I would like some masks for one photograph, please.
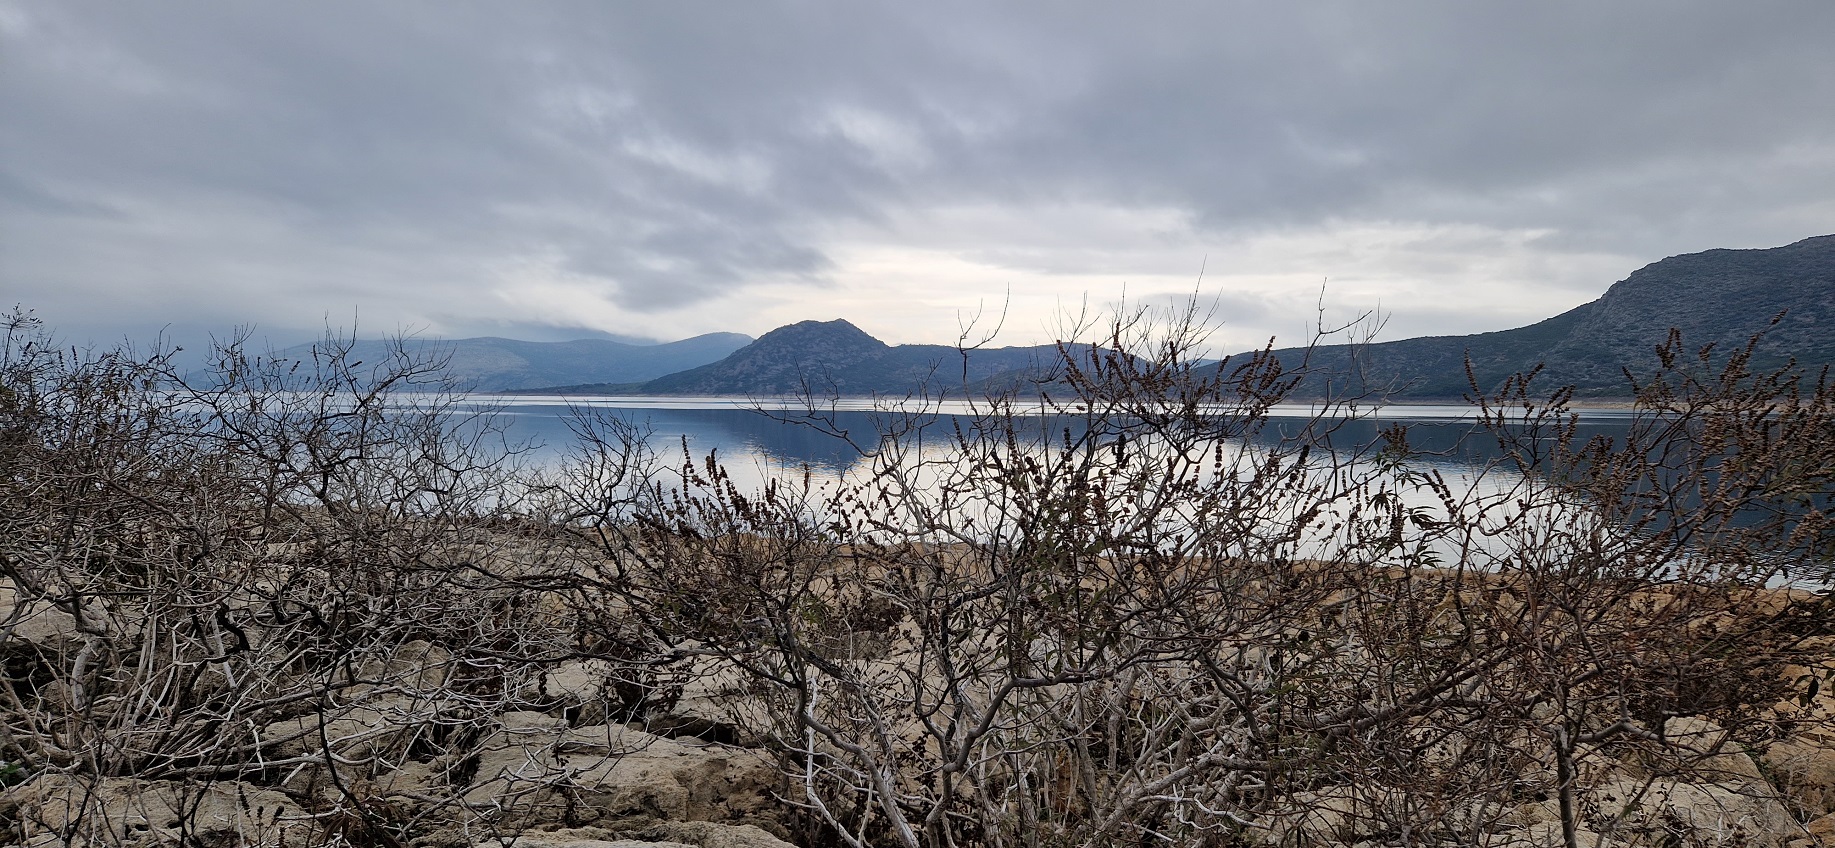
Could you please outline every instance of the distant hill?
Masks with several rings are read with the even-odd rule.
[[[713,333],[664,344],[642,345],[599,339],[585,339],[561,342],[533,342],[491,337],[450,340],[411,340],[408,344],[451,355],[447,373],[479,391],[496,392],[562,384],[639,382],[713,362],[752,342],[751,337],[735,333]],[[353,353],[357,359],[373,360],[387,353],[387,342],[366,340],[356,342]],[[311,348],[304,345],[280,351],[281,356],[301,356]]]
[[[1767,333],[1756,357],[1759,367],[1781,364],[1791,358],[1808,367],[1835,365],[1835,234],[1770,249],[1708,251],[1672,257],[1648,265],[1610,287],[1599,299],[1526,327],[1472,335],[1427,337],[1360,346],[1326,345],[1311,351],[1310,366],[1338,381],[1350,379],[1395,400],[1458,400],[1470,392],[1465,370],[1468,356],[1481,389],[1492,390],[1510,375],[1546,364],[1541,386],[1575,385],[1582,397],[1621,397],[1628,394],[1622,368],[1648,370],[1672,326],[1681,330],[1690,351],[1712,342],[1721,352],[1741,347],[1781,312],[1787,316]],[[781,395],[807,391],[845,395],[906,394],[920,388],[977,392],[1031,385],[1033,376],[1060,359],[1056,345],[963,351],[948,345],[886,345],[845,320],[800,322],[773,330],[747,345],[741,335],[704,336],[674,345],[707,344],[702,350],[720,350],[714,339],[731,346],[690,367],[638,377],[542,381],[518,377],[525,392],[714,395]],[[1299,365],[1307,351],[1291,348],[1274,351],[1285,364]],[[1312,379],[1297,394],[1318,396],[1325,385]],[[529,343],[482,339],[465,341],[534,346]]]
[[[1469,335],[1426,337],[1367,345],[1359,349],[1359,380],[1371,387],[1394,386],[1387,396],[1397,399],[1458,399],[1470,392],[1464,366],[1468,353],[1480,388],[1490,391],[1512,374],[1546,364],[1537,384],[1550,388],[1572,384],[1583,397],[1620,397],[1629,394],[1622,368],[1645,372],[1655,365],[1654,349],[1665,341],[1671,327],[1680,329],[1690,352],[1712,342],[1721,352],[1741,347],[1782,311],[1787,317],[1767,333],[1754,358],[1761,367],[1780,365],[1790,358],[1812,368],[1835,364],[1835,235],[1825,235],[1770,249],[1718,249],[1667,258],[1648,265],[1610,287],[1599,299],[1540,322],[1511,330]],[[1352,348],[1339,344],[1314,349],[1310,364],[1327,373],[1347,374],[1352,363]],[[1298,348],[1275,351],[1284,363],[1296,365],[1304,352]],[[1313,380],[1302,391],[1317,395],[1322,385]]]
[[[635,384],[559,385],[543,390],[561,393],[624,393],[678,395],[784,395],[808,390],[815,393],[859,396],[877,394],[906,394],[927,386],[934,392],[954,390],[952,394],[999,375],[1006,375],[1055,362],[1059,353],[1054,345],[962,351],[947,345],[888,345],[842,319],[824,322],[806,321],[775,329],[716,362]]]

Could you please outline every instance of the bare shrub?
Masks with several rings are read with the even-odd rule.
[[[506,534],[527,513],[502,432],[489,416],[468,411],[434,358],[399,342],[382,362],[356,362],[347,339],[329,338],[302,361],[248,355],[240,340],[222,346],[204,374],[180,375],[165,352],[92,354],[55,348],[26,313],[8,319],[0,393],[0,539],[7,685],[0,688],[0,756],[40,793],[55,785],[77,792],[74,813],[39,823],[68,840],[109,842],[108,780],[133,778],[169,795],[186,781],[262,787],[288,792],[294,838],[392,845],[429,823],[460,819],[468,750],[491,731],[498,714],[517,708],[543,668],[574,653],[574,633],[542,591],[500,577],[504,560],[538,564],[558,553],[539,536]],[[425,774],[421,786],[385,802],[374,788],[410,766]]]
[[[606,553],[593,578],[635,638],[684,668],[737,677],[762,712],[753,728],[779,751],[814,838],[851,845],[1242,844],[1507,844],[1552,821],[1557,840],[1681,838],[1600,794],[1698,780],[1753,803],[1742,839],[1782,839],[1774,792],[1754,773],[1725,774],[1729,762],[1783,730],[1773,706],[1805,685],[1780,675],[1826,627],[1823,596],[1766,589],[1779,576],[1826,562],[1828,538],[1821,512],[1774,508],[1822,489],[1830,394],[1772,374],[1679,382],[1672,350],[1623,441],[1582,443],[1564,393],[1534,399],[1524,378],[1481,405],[1480,433],[1500,444],[1505,460],[1457,482],[1418,462],[1402,426],[1365,445],[1343,431],[1374,398],[1331,397],[1298,421],[1273,414],[1304,372],[1260,355],[1215,366],[1192,361],[1203,331],[1190,312],[1161,325],[1138,313],[1112,321],[1096,345],[1067,342],[1058,368],[1032,390],[983,396],[955,417],[889,406],[866,449],[866,471],[839,482],[778,480],[748,491],[714,460],[686,457],[674,476],[621,477],[618,497],[577,491],[573,519]],[[1665,734],[1682,717],[1712,725],[1712,745],[1685,744]],[[600,430],[601,446],[623,457],[631,443]]]
[[[1752,374],[1745,354],[1714,370],[1672,338],[1622,435],[1588,440],[1561,390],[1541,395],[1531,374],[1478,401],[1477,437],[1495,445],[1490,465],[1424,464],[1406,426],[1362,427],[1379,396],[1330,396],[1299,415],[1283,405],[1308,368],[1263,354],[1203,363],[1204,317],[1193,311],[1071,328],[1052,369],[949,407],[922,393],[882,405],[870,435],[809,418],[866,455],[838,480],[811,472],[745,485],[715,457],[657,449],[641,426],[581,413],[579,452],[558,473],[518,467],[516,448],[410,345],[365,365],[336,337],[302,361],[250,355],[232,339],[203,376],[179,375],[166,354],[64,351],[25,314],[8,318],[0,375],[1,778],[8,838],[93,843],[469,844],[519,831],[689,810],[731,817],[775,788],[812,845],[1781,845],[1799,826],[1754,752],[1821,721],[1817,700],[1831,621],[1823,585],[1835,550],[1828,515],[1835,390],[1793,370]],[[721,775],[674,777],[668,803],[611,785],[621,773],[691,756],[696,733],[764,748],[784,782],[771,787],[755,754]]]

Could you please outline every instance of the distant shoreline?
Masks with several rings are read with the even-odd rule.
[[[628,391],[532,390],[470,392],[469,396],[481,399],[499,399],[513,403],[567,402],[594,405],[672,406],[789,409],[802,408],[812,402],[819,408],[834,406],[842,411],[872,411],[877,403],[903,400],[902,395],[842,394],[811,399],[796,395],[699,394],[687,393],[648,393]],[[1447,413],[1478,410],[1480,406],[1460,400],[1440,399],[1410,399],[1377,404],[1358,404],[1359,411],[1381,414],[1386,410],[1432,409]],[[1564,407],[1577,412],[1624,413],[1639,409],[1634,399],[1589,398],[1569,401]],[[1296,399],[1274,405],[1278,409],[1297,416],[1318,411],[1317,401]],[[952,396],[916,401],[966,411],[967,399]]]

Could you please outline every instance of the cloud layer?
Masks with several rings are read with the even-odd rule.
[[[670,338],[718,329],[758,333],[799,318],[845,317],[892,341],[946,341],[975,309],[1007,310],[1007,337],[1019,344],[1048,336],[1053,314],[1081,302],[1203,291],[1226,315],[1225,347],[1304,332],[1324,281],[1331,311],[1386,310],[1392,336],[1511,327],[1581,303],[1648,260],[1716,246],[1772,246],[1830,230],[1835,217],[1835,6],[1818,0],[1785,3],[1291,4],[1039,4],[314,2],[0,2],[0,287],[60,326],[102,336],[254,322],[283,337],[331,323],[555,338],[597,331]]]

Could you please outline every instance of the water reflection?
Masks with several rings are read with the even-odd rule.
[[[689,456],[698,460],[715,451],[728,462],[755,462],[774,467],[795,468],[806,466],[824,475],[844,475],[863,455],[846,440],[802,424],[788,423],[751,410],[732,408],[677,409],[654,407],[593,406],[590,411],[623,419],[650,433],[649,443],[655,451],[673,460],[682,452],[684,443]],[[538,453],[560,454],[576,439],[568,421],[567,407],[520,405],[505,406],[500,413],[509,419],[511,437],[538,442]],[[869,413],[848,412],[836,414],[842,426],[863,437],[872,431]]]
[[[761,475],[807,470],[824,477],[842,479],[853,473],[894,417],[873,408],[871,400],[845,400],[822,412],[818,421],[798,421],[808,410],[792,404],[737,398],[689,397],[572,397],[476,396],[478,405],[494,405],[510,424],[511,436],[537,444],[537,457],[558,458],[576,441],[567,419],[577,410],[621,419],[647,430],[651,447],[677,465],[686,444],[687,457],[698,461],[713,452],[737,471],[755,467]],[[1419,452],[1419,461],[1449,474],[1471,475],[1491,466],[1504,457],[1494,438],[1475,430],[1476,411],[1467,407],[1435,405],[1396,405],[1358,411],[1357,416],[1331,420],[1328,446],[1343,450],[1356,450],[1377,443],[1383,430],[1398,424],[1407,425],[1409,444]],[[1270,445],[1314,424],[1316,410],[1303,405],[1277,407],[1268,426],[1250,438],[1251,443]],[[971,427],[973,410],[961,403],[939,405],[925,420],[921,437],[934,443],[947,442],[956,426]],[[1581,443],[1594,436],[1622,437],[1632,414],[1625,410],[1588,410],[1583,413],[1577,434]],[[1081,434],[1079,418],[1072,416],[1034,418],[1041,430],[1059,438],[1067,428],[1073,436]]]
[[[957,438],[958,427],[973,439],[976,419],[964,404],[944,405],[931,413],[888,454],[878,435],[889,425],[914,423],[860,401],[824,411],[816,422],[796,422],[808,410],[789,405],[760,407],[750,400],[730,398],[477,398],[480,407],[493,407],[513,438],[539,445],[527,457],[559,471],[577,439],[567,420],[577,411],[620,419],[647,433],[647,444],[661,462],[659,483],[681,479],[668,470],[716,455],[729,481],[743,491],[759,491],[772,480],[808,485],[812,504],[844,489],[880,486],[886,479],[872,476],[889,468],[906,477],[891,508],[932,511],[984,529],[1001,526],[1000,484],[989,479],[944,498],[933,477],[964,467]],[[1267,425],[1245,439],[1228,441],[1218,455],[1220,467],[1253,468],[1256,456],[1290,456],[1279,443],[1308,429],[1331,450],[1313,455],[1323,474],[1367,497],[1383,492],[1404,512],[1419,510],[1449,532],[1422,530],[1418,535],[1429,560],[1493,569],[1513,568],[1508,558],[1529,552],[1552,557],[1601,517],[1581,499],[1554,492],[1533,473],[1526,477],[1491,434],[1479,427],[1475,409],[1449,406],[1401,406],[1356,410],[1354,416],[1323,417],[1307,406],[1276,408]],[[1081,418],[1069,415],[1021,417],[1016,449],[1042,456],[1083,435]],[[1599,435],[1622,443],[1635,417],[1629,410],[1584,410],[1574,434],[1580,444]],[[1405,424],[1414,459],[1403,469],[1382,469],[1368,461],[1385,428]],[[1303,534],[1296,552],[1328,560],[1342,540],[1317,527]],[[1206,519],[1177,506],[1164,513],[1168,519],[1202,524]],[[1285,519],[1270,512],[1262,526],[1277,526]],[[1445,483],[1437,490],[1421,483],[1429,475]]]
[[[1408,445],[1416,451],[1418,461],[1434,465],[1477,468],[1490,466],[1505,456],[1495,437],[1478,426],[1476,410],[1467,407],[1398,405],[1373,410],[1355,417],[1345,417],[1330,421],[1330,435],[1322,440],[1329,448],[1354,450],[1377,443],[1385,429],[1398,425],[1406,426]],[[1576,447],[1595,437],[1623,439],[1633,414],[1625,409],[1584,410],[1574,432]],[[1272,418],[1270,426],[1256,436],[1255,441],[1269,443],[1293,436],[1298,428],[1309,425],[1312,420],[1297,413]]]

